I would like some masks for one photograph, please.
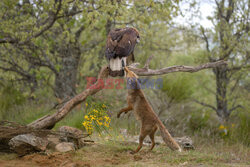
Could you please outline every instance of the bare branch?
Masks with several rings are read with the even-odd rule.
[[[235,82],[231,89],[230,90],[230,95],[232,95],[237,86],[238,85],[241,78],[243,74],[240,74],[235,80]]]
[[[225,19],[227,20],[228,23],[232,15],[234,10],[235,2],[233,0],[229,0],[229,5],[228,3],[227,11]]]
[[[4,39],[0,39],[0,44],[5,43],[17,43],[18,40],[10,38],[2,38]]]
[[[35,38],[41,35],[42,34],[54,25],[55,21],[57,20],[57,16],[60,10],[61,10],[62,4],[62,0],[59,0],[59,4],[57,5],[57,9],[55,13],[52,14],[52,18],[49,20],[51,20],[50,23],[49,23],[38,32],[31,37],[26,40],[25,42],[29,41],[31,38]],[[56,1],[55,1],[56,3],[58,2]]]
[[[205,40],[206,46],[207,51],[210,52],[209,45],[209,43],[207,35],[206,36],[204,27],[201,26],[201,29],[200,27],[202,35],[204,40]]]
[[[151,55],[147,60],[144,66],[145,69],[149,69],[149,64],[152,59],[154,56],[155,55]]]
[[[202,102],[201,102],[197,100],[193,99],[193,101],[201,105],[209,108],[215,110],[213,111],[217,111],[215,107],[209,104]]]
[[[14,43],[25,44],[31,40],[32,38],[36,38],[38,37],[51,28],[58,19],[65,17],[70,17],[78,14],[82,12],[83,10],[76,11],[72,12],[70,12],[66,14],[59,15],[60,12],[62,7],[62,0],[58,0],[60,1],[55,1],[55,5],[57,5],[56,11],[54,12],[50,11],[49,14],[48,18],[46,20],[47,23],[45,23],[44,27],[41,28],[41,30],[30,36],[24,41],[22,41],[22,42],[17,39],[15,39],[11,37],[7,37],[0,39],[0,44],[9,43]],[[92,12],[93,10],[88,10],[88,12]],[[98,7],[96,10],[102,7]]]
[[[215,95],[216,95],[216,92],[215,91],[211,89],[206,86],[204,86],[205,89]]]
[[[233,107],[229,110],[229,114],[230,113],[238,108],[243,108],[243,106],[242,105],[238,105]]]
[[[223,60],[220,60],[220,61],[208,63],[202,65],[196,66],[187,66],[181,65],[169,67],[164,68],[160,69],[153,69],[137,68],[129,66],[128,67],[131,71],[135,72],[137,75],[142,76],[147,76],[162,75],[175,72],[191,72],[191,73],[199,71],[205,69],[210,68],[214,68],[223,65],[227,65],[227,62]]]

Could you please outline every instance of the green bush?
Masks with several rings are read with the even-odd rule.
[[[14,86],[9,85],[3,88],[2,89],[0,93],[0,109],[4,110],[8,110],[10,108],[14,105],[19,105],[23,103],[24,101],[25,103],[25,98],[22,93],[18,90],[14,88]]]
[[[163,82],[163,84],[162,91],[166,93],[169,98],[174,100],[175,102],[179,102],[183,100],[185,100],[192,96],[193,92],[193,83],[191,78],[190,77],[192,76],[184,75],[170,75],[172,76],[164,77]]]
[[[189,127],[191,130],[191,131],[195,132],[193,131],[198,131],[200,130],[208,127],[208,123],[210,116],[208,112],[203,112],[203,114],[195,112],[194,111],[191,115],[189,122]]]
[[[221,139],[220,138],[220,128],[219,130],[220,125],[218,121],[217,115],[215,113],[208,110],[196,110],[191,113],[189,118],[187,121],[189,122],[187,123],[188,129],[188,134],[194,135],[196,136],[203,137],[207,138],[208,136],[211,140],[215,138]]]
[[[244,144],[245,145],[250,146],[250,115],[248,111],[245,112],[241,111],[243,112],[239,112],[235,118],[232,118],[232,122],[230,123],[228,127],[229,127],[229,132],[228,139],[232,142],[239,142]],[[234,117],[233,115],[232,117]]]
[[[12,85],[8,85],[3,87],[2,88],[0,91],[0,116],[1,120],[6,118],[8,113],[8,110],[14,106],[23,104],[26,100],[26,99],[22,93],[13,86]]]

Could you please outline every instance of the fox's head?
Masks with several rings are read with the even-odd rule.
[[[127,85],[127,89],[139,89],[140,87],[139,81],[138,79],[139,77],[132,71],[130,71],[126,66],[124,69],[126,72]]]
[[[134,72],[130,70],[126,67],[124,67],[124,69],[126,72],[126,78],[136,78],[137,80],[138,77]]]

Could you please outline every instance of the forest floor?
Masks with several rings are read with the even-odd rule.
[[[239,144],[230,145],[223,143],[212,144],[206,143],[195,145],[197,149],[193,150],[180,152],[173,152],[164,145],[157,145],[153,151],[148,151],[149,146],[144,146],[140,152],[134,155],[130,154],[130,151],[136,148],[137,144],[123,141],[123,142],[107,140],[100,140],[93,144],[89,144],[77,151],[65,153],[53,153],[49,154],[41,153],[35,153],[21,157],[19,157],[15,154],[0,153],[0,166],[3,167],[71,167],[79,167],[84,166],[88,167],[97,166],[134,166],[138,167],[153,166],[165,166],[175,167],[173,166],[193,167],[197,166],[202,167],[223,167],[223,166],[227,167],[231,166],[236,167],[250,167],[250,148]]]

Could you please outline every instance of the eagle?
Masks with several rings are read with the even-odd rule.
[[[105,55],[109,62],[109,71],[110,75],[114,77],[117,76],[124,76],[124,71],[123,69],[128,63],[127,57],[131,57],[132,62],[134,62],[135,58],[134,57],[134,49],[136,44],[140,42],[140,36],[138,30],[135,28],[129,27],[124,28],[114,29],[109,32],[106,43]]]

